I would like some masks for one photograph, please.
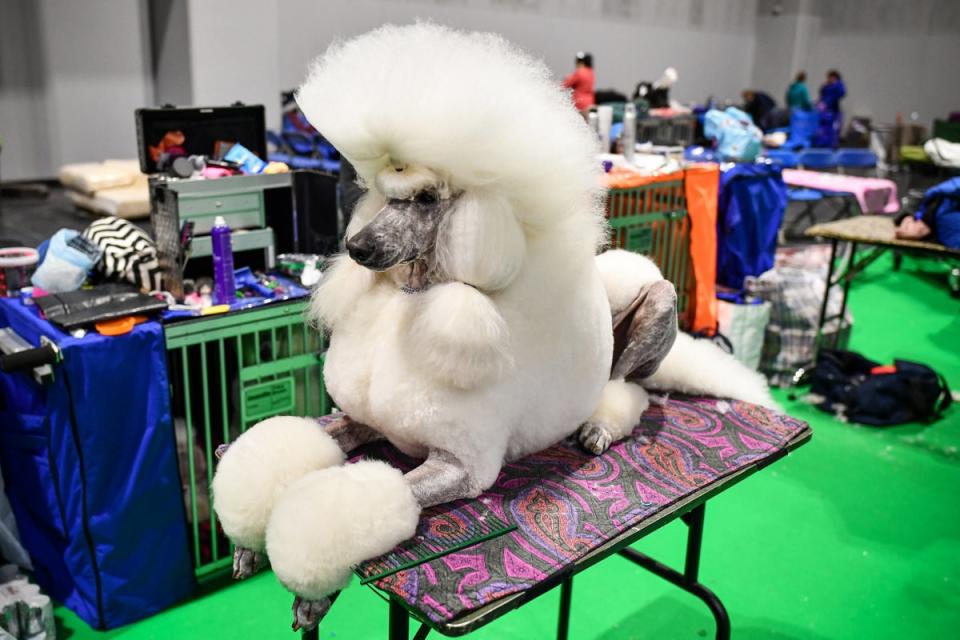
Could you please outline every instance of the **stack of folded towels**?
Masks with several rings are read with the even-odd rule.
[[[70,198],[77,206],[102,215],[112,215],[124,218],[140,218],[148,216],[150,207],[147,176],[140,171],[139,162],[135,160],[107,160],[99,163],[82,163],[65,165],[61,168],[59,177]]]

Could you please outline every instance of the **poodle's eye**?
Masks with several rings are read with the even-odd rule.
[[[423,191],[417,194],[414,199],[416,203],[423,205],[429,205],[436,204],[438,200],[437,194],[433,191],[426,190],[428,191]]]

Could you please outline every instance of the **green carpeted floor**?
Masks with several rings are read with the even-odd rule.
[[[777,396],[788,412],[813,424],[813,442],[709,503],[701,575],[728,606],[736,640],[928,638],[957,637],[960,621],[960,409],[954,406],[943,420],[930,427],[911,425],[878,430],[842,424],[778,391]],[[929,363],[960,388],[960,301],[948,297],[944,265],[906,260],[902,272],[894,273],[886,256],[858,280],[850,296],[856,322],[851,346],[882,362],[899,356]],[[611,558],[575,578],[571,638],[592,640],[701,638],[713,636],[713,622],[702,603],[618,558]],[[64,608],[58,610],[63,638],[121,638],[125,640],[189,638],[296,638],[289,630],[291,598],[268,573],[199,598],[134,625],[106,633],[95,633]],[[321,638],[385,638],[388,607],[373,591],[355,584],[344,593],[322,626]],[[559,593],[553,592],[496,622],[470,637],[500,640],[550,638],[554,633]],[[635,546],[676,566],[681,566],[685,526],[675,522]]]

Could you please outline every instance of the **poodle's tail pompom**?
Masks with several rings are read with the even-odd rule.
[[[687,334],[679,333],[673,347],[654,374],[642,382],[645,388],[667,390],[739,400],[776,410],[781,410],[771,396],[767,382],[763,375],[750,369],[714,344],[706,340],[697,340]]]
[[[261,552],[265,547],[265,534],[272,509],[279,496],[290,483],[315,470],[342,464],[345,456],[337,444],[314,420],[289,416],[278,416],[260,422],[241,435],[226,451],[219,463],[212,484],[215,511],[227,536],[238,546]]]
[[[288,487],[276,505],[267,530],[267,551],[275,574],[283,585],[298,596],[310,600],[318,600],[348,584],[352,566],[385,553],[401,542],[413,536],[419,519],[420,507],[400,471],[381,461],[362,461],[357,463],[313,472]]]
[[[423,369],[433,373],[437,380],[461,389],[470,389],[495,381],[513,365],[508,327],[491,298],[472,287],[457,281],[433,286],[422,294],[423,300],[415,317],[410,332],[410,347],[421,361]]]
[[[344,318],[352,307],[354,302],[361,294],[372,286],[375,276],[373,272],[357,264],[344,253],[333,258],[325,269],[320,284],[313,293],[309,313],[309,319],[316,328],[325,328],[332,331]]]

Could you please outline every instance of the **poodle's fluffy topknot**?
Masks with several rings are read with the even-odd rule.
[[[307,119],[351,161],[368,186],[376,172],[389,162],[421,164],[445,175],[454,188],[492,187],[513,202],[515,214],[524,225],[534,227],[554,226],[562,220],[582,229],[592,224],[599,236],[596,142],[568,97],[543,63],[534,59],[494,34],[461,32],[428,22],[404,26],[388,25],[348,41],[334,44],[315,62],[305,83],[298,90],[297,100]]]

